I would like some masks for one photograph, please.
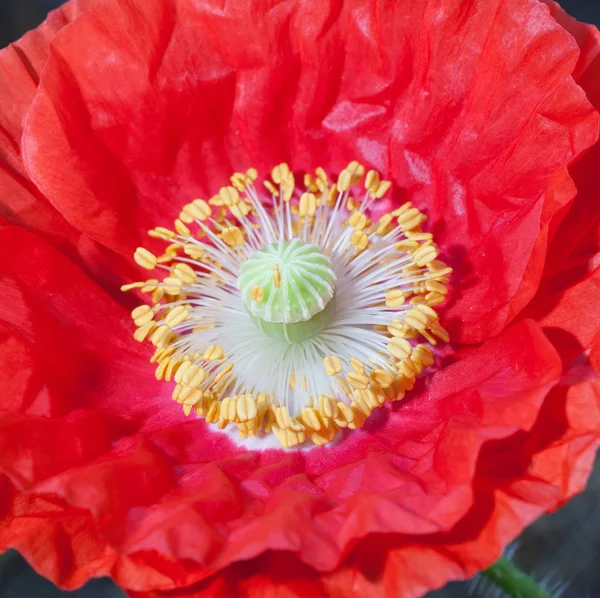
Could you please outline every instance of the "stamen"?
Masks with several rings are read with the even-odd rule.
[[[450,340],[434,308],[445,300],[451,269],[438,259],[439,251],[430,233],[421,231],[427,217],[409,202],[371,222],[369,210],[392,186],[376,172],[353,160],[332,183],[322,167],[301,177],[306,191],[296,191],[294,174],[286,163],[275,166],[264,186],[270,195],[262,198],[255,185],[258,175],[255,169],[237,173],[207,201],[198,198],[183,206],[171,229],[158,226],[148,234],[168,244],[161,256],[139,246],[133,258],[142,269],[164,271],[162,277],[125,285],[121,289],[150,295],[152,305],[141,305],[132,311],[136,341],[148,340],[157,348],[150,361],[156,364],[155,378],[175,385],[172,396],[187,416],[193,412],[221,429],[233,426],[241,437],[273,435],[284,447],[294,447],[308,440],[319,447],[331,441],[342,428],[359,429],[373,411],[389,400],[401,400],[424,371],[434,363],[433,345]],[[356,187],[365,176],[363,190]]]

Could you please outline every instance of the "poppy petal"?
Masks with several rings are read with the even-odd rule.
[[[27,120],[23,144],[27,167],[34,183],[74,227],[123,255],[131,253],[147,229],[175,218],[185,198],[214,194],[233,170],[254,165],[263,171],[285,158],[298,170],[311,170],[318,164],[336,171],[356,157],[390,175],[405,197],[426,206],[437,235],[456,269],[457,291],[447,313],[455,339],[477,343],[499,332],[531,298],[539,281],[550,213],[572,199],[572,190],[561,187],[558,201],[543,201],[549,180],[598,137],[597,115],[570,76],[577,62],[577,46],[537,1],[482,2],[467,12],[453,2],[442,3],[436,10],[419,3],[374,4],[327,2],[315,6],[257,5],[252,8],[229,4],[223,9],[154,0],[149,2],[106,2],[100,11],[89,13],[57,38]],[[520,36],[512,34],[518,21]]]

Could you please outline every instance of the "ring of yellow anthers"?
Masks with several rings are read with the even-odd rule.
[[[434,307],[444,301],[451,269],[437,259],[438,251],[431,234],[422,231],[421,226],[427,217],[408,202],[371,223],[367,207],[383,197],[390,187],[390,181],[381,180],[377,172],[370,170],[364,180],[364,201],[359,201],[349,194],[365,175],[365,167],[353,161],[332,184],[322,168],[304,176],[304,192],[297,191],[294,176],[287,164],[277,165],[264,185],[270,195],[270,202],[261,200],[255,187],[258,172],[254,169],[232,175],[230,186],[224,187],[208,201],[197,199],[184,206],[172,229],[157,227],[148,234],[169,243],[160,257],[140,246],[133,257],[143,269],[163,271],[165,276],[123,286],[122,290],[138,289],[151,296],[151,305],[140,305],[131,314],[137,328],[133,336],[138,342],[147,339],[157,348],[150,361],[157,364],[156,379],[176,382],[172,396],[188,416],[192,410],[221,429],[234,423],[242,437],[273,433],[284,447],[299,445],[308,439],[317,445],[327,444],[342,428],[359,429],[372,411],[387,401],[402,399],[406,391],[412,389],[416,379],[434,360],[431,348],[440,339],[447,343],[448,335],[440,324]],[[275,239],[278,217],[292,238],[314,230],[314,238],[324,240],[328,233],[320,215],[334,220],[338,212],[343,213],[343,225],[349,232],[342,240],[349,265],[372,246],[375,240],[394,239],[393,248],[408,263],[402,270],[403,280],[378,300],[385,312],[391,314],[389,322],[374,324],[371,329],[384,338],[384,351],[389,367],[380,367],[377,360],[346,359],[334,354],[323,356],[321,367],[341,392],[311,396],[307,404],[294,417],[276,395],[241,388],[236,376],[236,366],[220,344],[213,343],[201,348],[186,342],[186,335],[212,327],[211,322],[193,320],[194,285],[200,281],[204,284],[219,284],[229,266],[217,256],[247,257],[254,232],[266,225],[265,235]],[[262,289],[252,287],[251,296],[254,301],[262,300]],[[288,383],[296,390],[296,376],[293,371]],[[297,384],[308,384],[300,376]],[[389,263],[389,256],[380,262]]]

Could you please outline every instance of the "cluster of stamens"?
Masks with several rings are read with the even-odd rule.
[[[432,349],[439,339],[449,341],[434,307],[444,301],[451,269],[437,259],[439,251],[430,234],[420,228],[427,217],[409,202],[371,222],[368,214],[390,189],[390,182],[352,161],[332,184],[322,168],[304,176],[304,191],[297,190],[294,176],[287,164],[279,164],[264,183],[268,195],[256,188],[257,172],[253,169],[231,176],[231,183],[207,201],[199,198],[184,206],[172,229],[157,227],[148,234],[169,244],[160,256],[140,246],[133,257],[140,267],[164,273],[160,276],[121,287],[149,294],[151,301],[132,310],[136,341],[148,340],[157,348],[150,361],[157,364],[156,379],[175,383],[172,396],[188,416],[192,411],[222,429],[234,424],[242,438],[273,434],[284,447],[294,447],[308,439],[318,446],[330,442],[342,428],[359,429],[373,410],[387,401],[399,400],[414,386],[416,378],[435,361]],[[364,177],[362,199],[354,198]]]

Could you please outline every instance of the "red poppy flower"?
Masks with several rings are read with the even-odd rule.
[[[599,440],[599,214],[596,205],[599,33],[536,0],[417,3],[322,2],[227,3],[145,0],[70,3],[0,55],[0,191],[5,218],[0,234],[2,548],[16,547],[38,571],[66,589],[108,574],[132,596],[235,595],[418,595],[447,581],[470,576],[499,557],[502,548],[539,515],[556,508],[585,485]],[[452,339],[450,349],[439,351],[435,373],[419,378],[405,400],[384,404],[371,415],[360,429],[345,431],[337,442],[307,450],[253,450],[208,425],[194,412],[187,418],[169,398],[172,388],[155,379],[149,350],[133,340],[129,312],[137,304],[118,289],[141,276],[131,257],[149,230],[168,225],[197,197],[212,197],[229,184],[230,174],[253,167],[267,177],[274,165],[287,162],[294,173],[342,173],[336,194],[358,177],[356,160],[388,178],[392,186],[375,208],[381,213],[396,213],[408,200],[429,218],[422,231],[433,233],[437,246],[428,244],[429,237],[412,225],[401,249],[418,269],[436,269],[419,248],[433,246],[454,269],[446,302],[437,304]],[[293,217],[306,217],[315,207],[320,183],[307,178],[308,188],[317,187]],[[243,226],[212,240],[227,255]],[[270,292],[253,279],[246,286],[251,301]],[[186,208],[200,224],[204,202]],[[243,190],[254,179],[253,171],[235,179]],[[278,171],[283,196],[291,173]],[[150,251],[163,252],[164,242],[151,238]],[[138,263],[154,262],[153,254],[138,252]],[[427,310],[426,332],[437,321]],[[351,245],[366,250],[358,233]]]

